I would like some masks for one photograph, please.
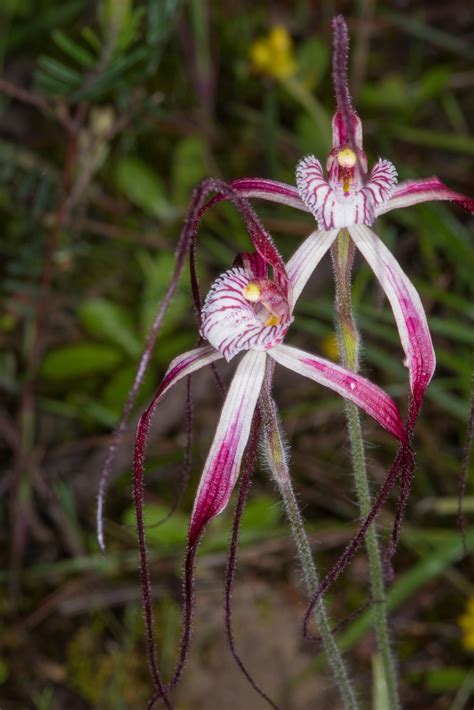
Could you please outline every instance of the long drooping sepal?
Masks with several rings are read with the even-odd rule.
[[[287,272],[292,287],[293,305],[294,306],[308,280],[311,276],[314,270],[333,243],[338,234],[338,230],[316,230],[306,238],[287,263]]]
[[[189,544],[193,545],[209,521],[223,511],[228,502],[237,479],[243,454],[248,440],[253,415],[265,374],[266,353],[251,350],[243,357],[236,371],[227,395],[216,432],[201,478],[189,527]]]
[[[150,572],[145,533],[145,524],[143,506],[143,482],[144,460],[147,441],[151,420],[156,407],[169,389],[180,380],[223,356],[211,347],[207,346],[189,352],[176,358],[171,364],[153,400],[140,419],[137,429],[135,444],[134,473],[134,498],[136,514],[140,561],[140,572],[146,629],[147,649],[154,684],[159,694],[163,696],[165,692],[158,669],[154,638]]]
[[[419,294],[392,254],[374,232],[365,226],[358,225],[348,228],[352,238],[374,272],[391,305],[406,358],[405,363],[409,370],[411,390],[416,408],[420,408],[427,387],[434,373],[436,360],[426,316]]]
[[[255,178],[251,177],[238,179],[231,181],[230,185],[234,191],[243,197],[261,199],[289,206],[306,212],[309,211],[299,196],[298,189],[294,186],[280,182],[263,178]],[[208,208],[221,201],[229,199],[224,193],[217,193],[207,204]]]
[[[452,190],[442,183],[438,178],[433,176],[428,178],[417,180],[409,180],[401,182],[394,188],[388,201],[378,206],[376,210],[377,215],[383,214],[392,210],[431,201],[450,201],[455,203],[469,212],[474,213],[474,199]]]
[[[386,430],[401,442],[405,442],[406,436],[401,416],[395,403],[383,390],[365,378],[329,361],[306,352],[286,345],[278,345],[268,353],[275,361],[291,370],[325,386],[339,394],[346,399],[352,401],[376,421]]]

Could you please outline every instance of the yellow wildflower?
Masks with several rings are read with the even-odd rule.
[[[262,37],[258,39],[251,45],[249,53],[250,59],[254,70],[276,79],[283,80],[288,78],[295,74],[297,67],[294,55],[293,44],[292,39],[285,27],[281,25],[276,25],[269,33],[266,37]]]
[[[459,617],[458,622],[463,634],[462,644],[467,651],[474,651],[474,597],[470,597],[466,604],[464,614]]]

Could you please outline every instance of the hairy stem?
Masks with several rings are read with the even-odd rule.
[[[269,385],[270,375],[262,391],[260,402],[263,419],[263,436],[265,457],[282,498],[296,548],[309,596],[313,594],[319,585],[319,579],[309,540],[306,534],[303,518],[292,486],[284,443],[279,425],[276,405],[272,397]],[[358,706],[353,688],[344,663],[331,629],[330,622],[323,598],[315,604],[314,615],[320,636],[328,661],[333,673],[346,710],[356,710]]]
[[[345,367],[357,372],[359,368],[360,346],[360,338],[353,315],[351,292],[351,274],[355,248],[347,230],[342,229],[331,251],[335,276],[336,292],[335,305],[337,338],[341,364]],[[387,689],[390,710],[395,710],[400,707],[397,676],[394,659],[392,654],[388,626],[386,597],[382,562],[377,535],[376,524],[372,523],[368,529],[365,540],[368,557],[372,597],[374,605],[374,624],[383,672]],[[359,410],[354,403],[346,401],[345,407],[355,485],[361,517],[366,518],[372,507],[371,497],[366,467],[365,454]]]

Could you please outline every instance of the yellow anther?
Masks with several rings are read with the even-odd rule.
[[[337,159],[339,166],[346,168],[353,168],[357,161],[357,157],[354,151],[351,148],[347,147],[340,150],[337,154]]]
[[[251,302],[255,303],[259,301],[261,294],[261,289],[257,284],[253,282],[249,282],[242,292],[245,299]]]
[[[281,317],[271,314],[264,324],[266,326],[275,326],[279,325],[281,321]]]

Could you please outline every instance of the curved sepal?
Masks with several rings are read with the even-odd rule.
[[[280,182],[263,178],[257,178],[251,177],[237,179],[230,182],[231,188],[238,194],[243,197],[261,199],[289,206],[304,211],[309,211],[300,198],[298,190],[295,186]],[[223,193],[218,193],[207,203],[206,208],[210,207],[218,202],[229,199],[227,195]]]
[[[392,254],[375,233],[366,226],[357,225],[349,228],[352,239],[367,261],[375,274],[391,305],[406,358],[404,363],[409,369],[411,390],[416,404],[420,406],[426,389],[434,373],[436,360],[426,316],[419,294]]]
[[[377,209],[377,215],[383,214],[392,210],[430,201],[450,201],[455,203],[470,213],[474,213],[474,199],[450,189],[445,185],[436,177],[430,177],[419,180],[410,180],[404,181],[398,184],[393,191],[389,200]]]
[[[285,345],[279,345],[268,353],[275,361],[291,370],[320,384],[334,391],[346,399],[352,401],[376,421],[387,431],[402,443],[407,439],[402,419],[395,402],[380,388],[367,379],[332,362],[296,348]]]

